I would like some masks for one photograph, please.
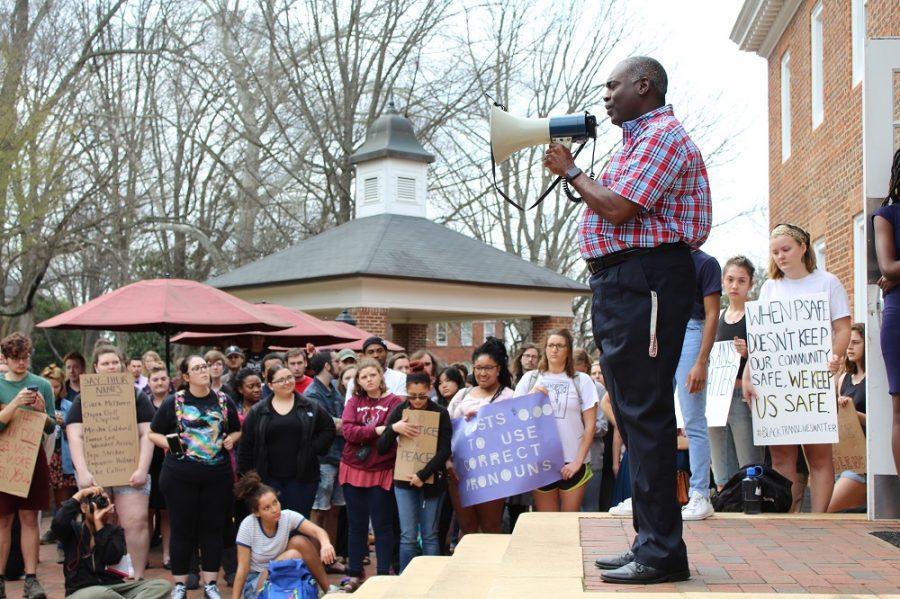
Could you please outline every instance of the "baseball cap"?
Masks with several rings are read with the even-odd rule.
[[[387,346],[384,340],[377,336],[371,336],[365,340],[362,346],[362,351],[365,352],[367,348],[372,345],[378,345],[382,346],[387,351]]]
[[[337,355],[337,360],[340,362],[350,359],[357,360],[357,354],[354,350],[349,348],[342,349]]]
[[[228,346],[224,352],[226,357],[237,354],[243,357],[244,355],[243,351],[236,345]]]

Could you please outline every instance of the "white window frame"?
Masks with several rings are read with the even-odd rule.
[[[435,345],[441,347],[446,347],[448,344],[449,336],[447,322],[436,322],[435,325]]]
[[[853,222],[853,261],[854,265],[853,272],[854,304],[853,312],[854,316],[854,322],[865,322],[867,309],[867,253],[865,212],[855,215]]]
[[[473,345],[473,323],[470,321],[464,321],[460,323],[460,346],[469,347]]]
[[[812,246],[813,252],[816,258],[816,267],[821,270],[826,270],[826,256],[825,251],[826,245],[824,236],[822,236],[813,241]]]
[[[812,127],[814,130],[824,121],[824,25],[823,6],[820,0],[811,11],[810,22],[810,46],[811,68],[810,72],[811,92],[811,105]]]
[[[789,51],[784,53],[781,60],[780,74],[781,78],[781,146],[782,162],[784,162],[791,156],[791,137],[792,129],[791,116],[792,112],[791,107],[791,95],[790,91],[791,79],[791,55]]]
[[[851,35],[852,41],[851,45],[852,53],[852,88],[862,82],[864,70],[864,50],[867,33],[866,26],[866,0],[851,0]]]
[[[496,329],[495,321],[483,321],[483,332],[482,336],[483,338],[483,342],[487,341],[489,336],[495,336],[495,327]]]

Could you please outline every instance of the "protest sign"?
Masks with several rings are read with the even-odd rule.
[[[23,498],[28,497],[46,417],[46,413],[22,409],[17,409],[12,418],[0,435],[0,491]]]
[[[750,376],[759,396],[752,407],[754,445],[768,445],[834,443],[838,441],[837,414],[833,378],[828,369],[832,338],[829,302],[826,294],[820,293],[787,299],[748,302],[745,310],[747,326]]]
[[[851,400],[846,406],[838,408],[838,417],[839,442],[833,446],[833,462],[836,475],[848,470],[862,475],[866,475],[866,440],[864,432],[855,408]]]
[[[138,467],[139,455],[139,439],[137,425],[134,383],[129,374],[85,374],[81,376],[81,403],[83,419],[84,451],[88,467],[96,483],[101,486],[117,486],[128,485],[131,476]]]
[[[412,438],[401,436],[399,438],[394,474],[394,480],[409,481],[411,477],[423,468],[436,454],[440,417],[440,413],[430,411],[405,409],[402,418],[412,425],[418,426],[420,434],[416,437]],[[433,483],[433,476],[422,482]]]
[[[564,462],[562,448],[551,403],[545,394],[536,393],[483,406],[471,420],[457,419],[453,421],[453,433],[452,448],[454,465],[459,479],[460,502],[464,507],[529,491],[559,480]]]
[[[735,350],[733,340],[715,342],[711,351],[707,377],[706,400],[706,411],[707,425],[711,427],[718,427],[726,425],[740,362],[740,354]]]

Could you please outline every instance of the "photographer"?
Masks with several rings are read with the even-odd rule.
[[[91,487],[81,490],[60,505],[50,527],[58,540],[63,544],[65,557],[64,568],[66,596],[78,599],[163,599],[169,596],[172,586],[164,580],[137,580],[126,582],[119,576],[107,571],[107,567],[118,563],[126,552],[124,528],[110,522],[116,508],[101,487]]]

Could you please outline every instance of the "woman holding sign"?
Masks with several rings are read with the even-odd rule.
[[[451,419],[464,418],[468,420],[474,417],[481,407],[497,401],[513,398],[512,379],[508,366],[509,362],[508,354],[502,340],[490,337],[472,353],[473,371],[477,386],[461,389],[447,407]],[[458,488],[459,479],[451,461],[447,461],[447,466],[452,478],[448,488],[460,528],[459,541],[467,533],[501,533],[502,517],[505,500],[498,499],[465,507],[461,506]]]
[[[850,310],[847,295],[839,280],[832,274],[817,268],[815,255],[811,246],[809,233],[799,227],[791,224],[780,224],[773,229],[770,236],[769,280],[764,283],[760,292],[759,301],[787,300],[812,294],[823,293],[828,297],[832,330],[832,348],[828,368],[832,373],[836,373],[840,365],[840,361],[847,349],[850,337]],[[834,487],[832,444],[804,444],[803,448],[810,471],[810,483],[813,512],[826,512]],[[794,483],[797,478],[798,445],[769,445],[773,468]],[[762,401],[751,381],[749,363],[745,369],[743,381],[744,397],[753,402]]]
[[[360,360],[353,386],[353,396],[346,402],[342,416],[342,433],[345,439],[338,475],[345,496],[348,524],[348,542],[349,562],[346,571],[349,577],[342,589],[351,593],[358,587],[363,576],[363,557],[368,554],[367,539],[370,518],[374,532],[378,575],[386,575],[390,572],[394,543],[393,513],[395,504],[391,494],[396,448],[383,455],[375,451],[376,442],[385,430],[388,416],[403,401],[400,397],[388,392],[381,364],[373,359]]]
[[[580,511],[585,491],[585,486],[592,476],[590,461],[599,400],[596,385],[589,375],[575,370],[573,340],[570,332],[566,328],[549,331],[544,342],[544,349],[537,369],[525,374],[516,387],[515,396],[523,396],[532,393],[543,393],[549,397],[563,449],[565,464],[560,472],[560,480],[533,491],[535,511],[574,512]]]
[[[399,514],[401,532],[400,547],[400,574],[416,555],[417,539],[421,533],[423,555],[440,556],[440,547],[438,537],[438,519],[444,494],[446,490],[446,463],[451,453],[452,426],[447,410],[429,400],[430,376],[422,370],[419,362],[412,362],[411,367],[412,371],[406,375],[407,399],[393,410],[385,425],[385,429],[377,444],[378,452],[383,455],[396,450],[398,437],[414,439],[423,434],[419,427],[408,422],[409,416],[404,412],[420,410],[437,413],[439,420],[436,449],[430,460],[420,469],[405,480],[395,479],[395,496]]]

